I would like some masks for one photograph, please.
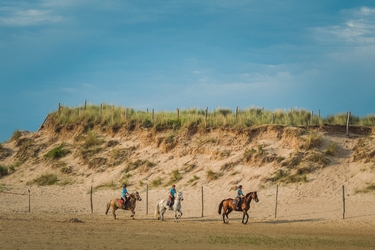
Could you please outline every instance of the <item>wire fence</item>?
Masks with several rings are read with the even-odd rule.
[[[100,196],[101,201],[95,200],[96,193],[91,186],[89,191],[84,194],[77,196],[72,195],[68,200],[62,200],[57,197],[51,198],[51,194],[39,192],[37,197],[33,198],[33,192],[29,189],[25,192],[12,192],[4,191],[0,192],[1,195],[2,205],[8,207],[5,196],[20,196],[26,198],[12,199],[12,206],[18,209],[14,209],[8,208],[12,211],[26,211],[30,213],[35,212],[39,212],[59,214],[64,213],[75,213],[90,214],[103,212],[106,202],[110,200],[111,195],[113,195],[113,191],[104,191]],[[317,211],[311,211],[311,204],[302,204],[296,200],[296,202],[285,202],[280,194],[280,188],[277,184],[274,192],[268,191],[266,204],[269,218],[271,214],[275,219],[289,216],[298,215],[294,213],[287,215],[285,211],[303,211],[303,206],[308,206],[311,212],[304,217],[310,215],[314,216],[318,213],[336,213],[335,218],[346,219],[346,210],[348,203],[346,196],[344,184],[341,188],[341,201],[337,197],[334,199],[337,203],[335,209],[329,208],[323,208],[316,203]],[[216,204],[212,204],[212,199],[208,199],[208,203],[206,206],[207,198],[202,185],[198,194],[197,190],[189,196],[190,201],[194,199],[194,206],[189,208],[189,213],[202,218],[206,217],[207,212],[209,217],[214,215],[212,210],[216,210],[222,198],[218,198]],[[138,202],[136,210],[140,210],[145,216],[150,214],[149,208],[154,209],[155,199],[149,201],[149,189],[147,184],[146,188],[142,194],[145,198],[145,203]],[[256,206],[263,207],[262,202],[266,197],[262,197],[262,190],[258,195],[260,202]],[[352,205],[355,206],[361,201],[360,195]],[[369,214],[363,213],[362,215],[358,214],[355,216],[375,216],[375,214]],[[58,208],[51,205],[52,203],[63,204]],[[271,199],[275,200],[274,201],[273,207],[271,203]],[[314,197],[323,200],[327,198]],[[254,206],[254,201],[252,201],[250,206]],[[81,204],[75,208],[77,202]],[[3,207],[2,211],[6,211],[6,207]],[[108,198],[103,201],[103,196]],[[341,206],[341,212],[337,208]],[[249,209],[249,215],[253,211]],[[363,200],[365,205],[368,201]],[[272,207],[274,212],[270,211]],[[68,204],[72,204],[70,208]]]

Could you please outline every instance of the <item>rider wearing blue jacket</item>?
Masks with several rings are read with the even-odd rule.
[[[169,203],[169,207],[172,211],[172,205],[173,207],[176,192],[175,185],[172,185],[171,189],[169,191],[169,198],[168,196]]]
[[[236,209],[238,210],[240,209],[239,205],[240,206],[242,199],[244,196],[242,190],[242,185],[239,185],[237,191],[237,196],[235,198],[237,202]]]
[[[124,201],[123,208],[125,208],[127,200],[128,200],[129,194],[127,190],[127,186],[125,183],[122,190],[122,194],[121,196]]]

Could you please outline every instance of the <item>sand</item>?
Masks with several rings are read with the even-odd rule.
[[[129,211],[117,210],[117,221],[111,214],[105,215],[106,204],[111,198],[119,197],[121,190],[97,190],[92,193],[93,214],[91,211],[90,188],[82,185],[74,185],[65,187],[55,186],[39,187],[34,185],[30,188],[20,187],[0,193],[0,233],[1,249],[21,249],[26,247],[30,249],[106,249],[110,248],[133,249],[237,249],[241,247],[256,249],[375,249],[375,209],[374,194],[345,195],[345,214],[343,209],[342,190],[338,189],[335,195],[323,192],[317,197],[305,196],[296,188],[278,187],[278,202],[276,211],[276,189],[266,189],[258,191],[259,203],[251,202],[250,218],[246,226],[241,223],[242,213],[232,212],[229,216],[230,220],[228,224],[224,224],[217,210],[222,199],[234,196],[234,191],[219,192],[217,188],[203,187],[204,202],[202,211],[202,187],[180,189],[184,195],[182,206],[183,215],[177,224],[174,220],[172,211],[166,211],[164,222],[157,220],[154,216],[156,200],[166,198],[167,188],[149,188],[146,194],[146,186],[138,190],[130,190],[139,192],[143,200],[137,203],[135,219],[131,219]],[[30,189],[30,213],[29,210],[29,193]]]

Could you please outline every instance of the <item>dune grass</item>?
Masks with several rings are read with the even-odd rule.
[[[368,184],[365,188],[356,190],[355,193],[375,193],[375,184]]]
[[[209,168],[206,172],[206,176],[209,182],[210,181],[211,181],[219,179],[222,175],[223,174],[217,173],[215,172],[210,169]]]
[[[15,170],[15,166],[13,165],[0,165],[0,177],[8,175],[11,173],[13,173]]]
[[[291,126],[301,126],[331,124],[337,124],[346,125],[347,113],[342,113],[334,115],[330,115],[326,118],[315,115],[311,118],[311,112],[303,109],[278,110],[272,111],[254,107],[243,109],[232,110],[228,108],[219,108],[211,110],[195,109],[179,110],[179,112],[143,110],[136,110],[132,108],[121,107],[107,104],[103,104],[99,106],[93,105],[87,105],[85,110],[83,107],[61,107],[59,111],[52,112],[49,116],[53,123],[62,125],[73,124],[79,124],[85,126],[88,130],[99,125],[104,126],[115,131],[123,127],[129,130],[133,130],[137,128],[152,128],[158,131],[169,129],[175,130],[196,128],[204,129],[217,127],[246,128],[259,125],[272,124]],[[351,114],[349,122],[350,125],[356,125],[375,126],[375,116],[371,115],[361,118]],[[17,136],[21,132],[17,131],[12,138]]]
[[[32,181],[27,183],[27,185],[36,184],[39,186],[44,186],[53,185],[57,183],[58,181],[57,175],[55,174],[44,174],[39,177],[36,178]]]
[[[151,183],[153,187],[157,187],[161,185],[162,184],[162,180],[159,176],[159,178],[157,178],[153,180],[152,181]]]
[[[119,188],[120,188],[120,184],[116,182],[115,183],[112,179],[112,181],[105,183],[99,185],[93,188],[94,192],[95,191],[103,189],[110,189],[115,190]]]
[[[56,147],[49,151],[44,155],[44,158],[48,159],[52,159],[54,160],[59,159],[65,156],[71,152],[70,150],[66,149],[65,149],[63,144],[62,144],[57,147]]]
[[[338,149],[338,146],[336,142],[331,142],[326,149],[325,152],[326,155],[333,156],[335,155]]]

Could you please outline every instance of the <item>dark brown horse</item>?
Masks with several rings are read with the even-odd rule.
[[[137,200],[140,201],[142,200],[138,192],[136,192],[131,194],[130,195],[128,199],[126,207],[124,209],[123,206],[122,200],[121,198],[117,198],[113,199],[108,203],[107,204],[106,212],[104,213],[107,215],[110,208],[111,206],[114,219],[116,219],[116,215],[115,212],[117,209],[130,210],[132,213],[131,217],[134,219],[136,203]]]
[[[253,198],[257,203],[259,200],[257,196],[257,192],[255,191],[256,192],[251,192],[247,194],[246,195],[243,199],[243,201],[241,205],[240,204],[240,209],[236,209],[236,204],[233,204],[233,199],[231,198],[226,199],[222,200],[220,204],[219,203],[218,213],[221,214],[221,210],[223,209],[223,213],[222,215],[224,224],[229,222],[228,214],[232,212],[233,211],[242,211],[243,213],[242,223],[245,224],[249,221],[248,220],[249,216],[247,211],[250,209],[250,203]]]

